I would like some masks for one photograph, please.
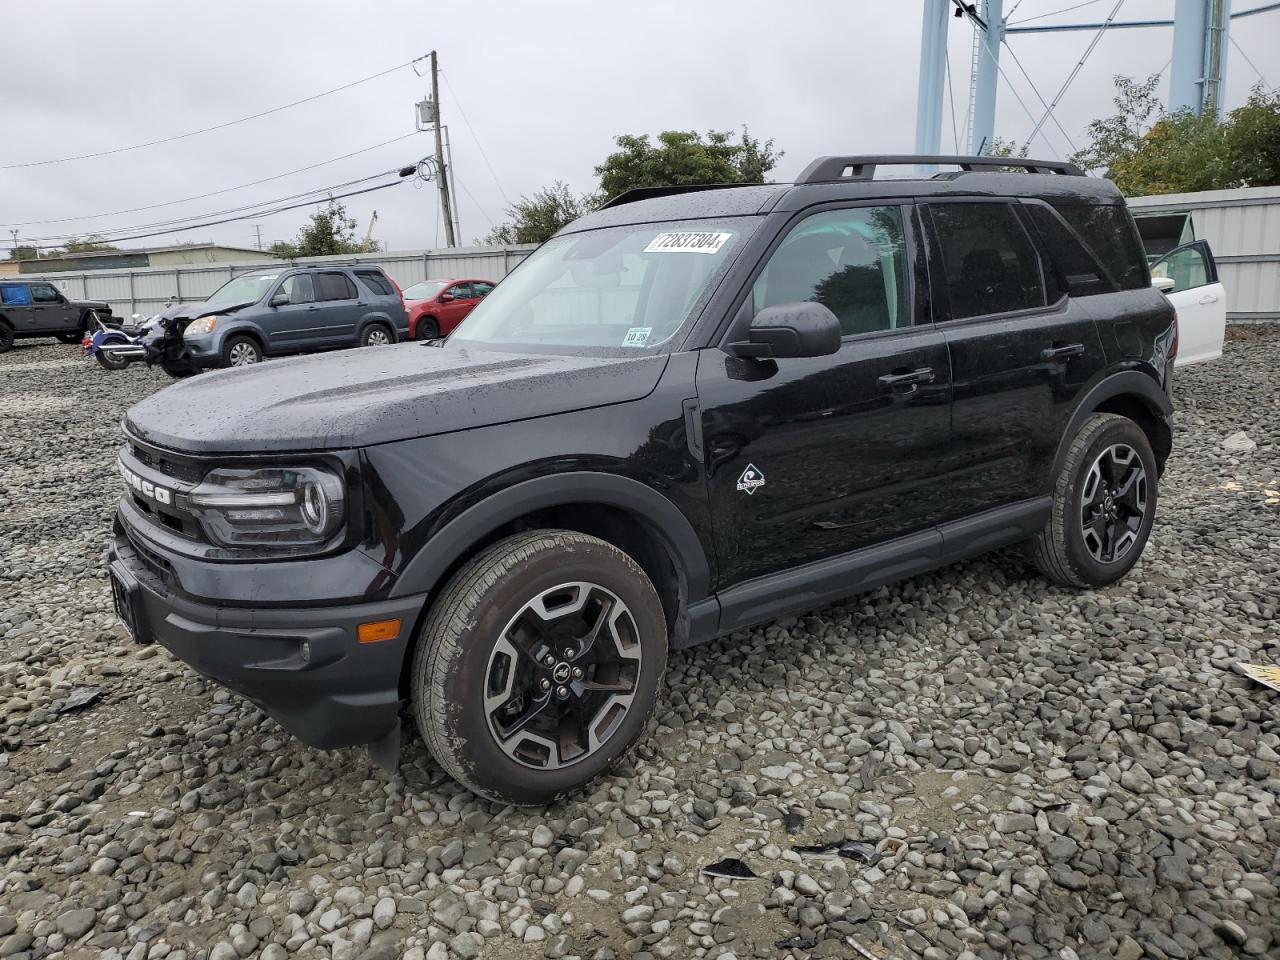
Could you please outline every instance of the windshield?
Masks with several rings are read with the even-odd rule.
[[[745,236],[755,228],[755,221],[743,217],[730,220],[627,225],[556,237],[539,248],[476,307],[449,340],[451,345],[533,350],[537,352],[586,352],[617,355],[637,351],[654,351],[673,338],[712,289]]]
[[[205,303],[210,306],[255,303],[263,296],[279,277],[278,273],[270,274],[249,274],[234,278],[216,291]]]
[[[403,295],[404,300],[425,300],[434,298],[446,285],[448,281],[422,281],[405,288]]]

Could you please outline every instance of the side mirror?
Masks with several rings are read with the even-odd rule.
[[[782,358],[816,357],[834,354],[839,350],[842,336],[838,319],[828,308],[818,302],[807,301],[781,304],[763,309],[751,321],[748,332],[748,340],[729,344],[731,354],[739,357]]]
[[[1173,278],[1164,276],[1156,276],[1152,278],[1152,286],[1163,293],[1167,293],[1173,290],[1176,286],[1176,282]]]
[[[273,307],[278,307],[290,304],[290,299],[287,293],[282,292],[278,292],[272,296],[268,304]]]
[[[446,292],[442,292],[438,297],[438,302],[445,303],[454,301],[455,297],[451,294]]]

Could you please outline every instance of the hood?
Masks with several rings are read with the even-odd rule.
[[[213,315],[215,316],[229,314],[254,305],[256,301],[240,303],[233,303],[224,305],[210,306],[203,302],[178,304],[164,311],[164,316],[189,321],[200,317]]]
[[[668,359],[665,355],[619,358],[572,357],[499,353],[407,343],[388,347],[359,348],[198,375],[150,395],[127,412],[124,426],[140,439],[182,452],[227,454],[352,448],[515,421],[643,398],[655,388]]]

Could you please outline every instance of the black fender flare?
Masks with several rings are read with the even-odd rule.
[[[1089,389],[1079,402],[1060,438],[1055,457],[1052,476],[1057,477],[1063,468],[1068,449],[1086,419],[1108,400],[1122,396],[1135,397],[1145,405],[1156,418],[1167,418],[1172,414],[1173,408],[1169,397],[1150,374],[1134,369],[1129,369],[1110,374]]]
[[[649,524],[663,539],[674,560],[683,568],[690,603],[710,596],[711,571],[705,551],[690,522],[670,500],[642,482],[616,474],[582,471],[549,475],[516,483],[470,506],[443,526],[408,563],[389,594],[393,597],[427,594],[437,587],[455,561],[496,530],[525,515],[547,508],[595,503],[620,509]]]

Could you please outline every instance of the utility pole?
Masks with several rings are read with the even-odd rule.
[[[448,247],[457,246],[444,151],[441,124],[437,55],[436,50],[430,52],[432,99],[435,110],[434,137],[437,180],[440,193],[440,200],[446,232],[446,242]]]
[[[257,238],[257,249],[262,251],[263,247],[262,242],[261,228],[260,224],[255,226]]]

